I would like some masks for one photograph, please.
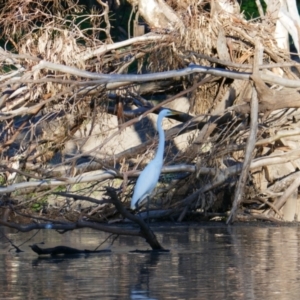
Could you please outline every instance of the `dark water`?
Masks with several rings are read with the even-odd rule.
[[[32,240],[21,247],[25,252],[19,254],[9,251],[10,245],[4,242],[3,236],[0,240],[0,299],[210,299],[300,299],[300,274],[299,233],[297,227],[273,227],[235,226],[231,227],[215,226],[203,226],[165,227],[153,227],[159,239],[165,247],[171,250],[169,253],[157,254],[144,253],[140,254],[128,252],[137,249],[147,249],[147,246],[142,239],[120,237],[110,248],[113,252],[96,255],[62,258],[40,258],[27,246],[32,243],[45,241],[47,247],[59,245],[67,245],[83,249],[93,249],[107,238],[108,234],[87,230],[74,231],[61,235],[53,231],[40,231]],[[4,233],[18,245],[27,240],[34,233],[24,234],[16,233],[0,227],[0,232]],[[110,238],[101,248],[109,247]]]

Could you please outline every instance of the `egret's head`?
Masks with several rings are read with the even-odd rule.
[[[179,112],[173,111],[169,109],[164,109],[160,111],[159,116],[166,117],[166,116],[170,116],[179,115]]]

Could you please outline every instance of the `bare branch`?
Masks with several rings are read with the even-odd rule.
[[[244,195],[244,191],[246,183],[249,173],[250,166],[252,158],[252,154],[255,147],[257,131],[258,127],[258,102],[257,93],[254,87],[252,90],[251,109],[251,116],[250,131],[249,136],[247,140],[246,151],[243,164],[242,170],[236,187],[235,192],[234,200],[230,215],[227,220],[227,224],[234,222],[236,215],[237,210],[243,199]],[[258,65],[260,61],[262,61],[263,52],[263,48],[259,42],[257,42],[256,47],[254,62],[253,71],[254,76],[258,76]]]

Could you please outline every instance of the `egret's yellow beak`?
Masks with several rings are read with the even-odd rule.
[[[171,110],[171,115],[179,115],[182,113],[180,112]]]

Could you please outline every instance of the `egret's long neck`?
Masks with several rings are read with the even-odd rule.
[[[155,158],[156,159],[160,159],[158,160],[163,161],[163,157],[165,144],[165,136],[164,131],[162,127],[162,119],[165,117],[160,115],[158,116],[157,125],[157,129],[159,136],[159,142],[157,152]]]

